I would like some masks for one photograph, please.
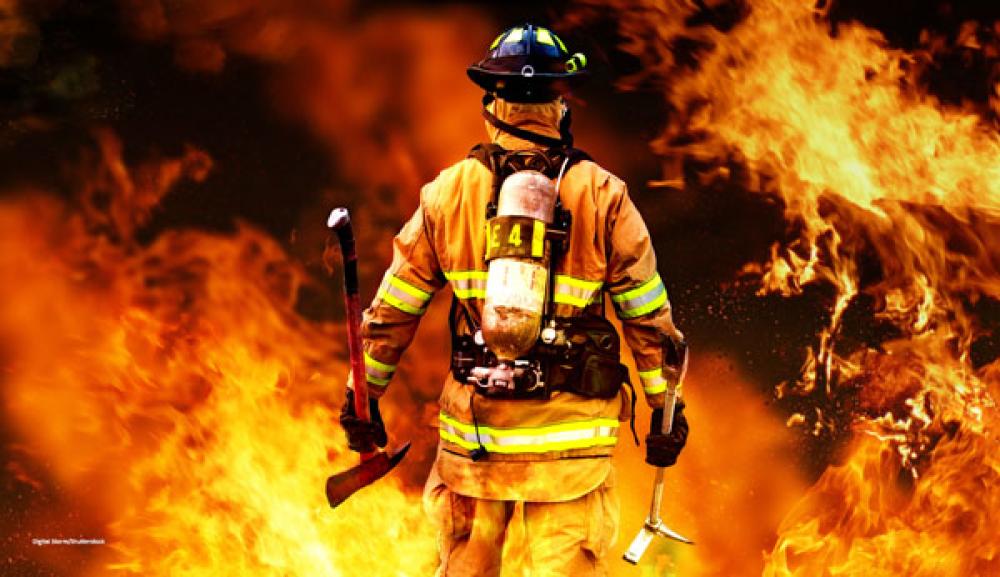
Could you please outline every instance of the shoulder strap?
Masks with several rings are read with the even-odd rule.
[[[505,175],[501,174],[503,167],[503,159],[507,151],[502,147],[494,143],[479,143],[472,148],[467,157],[476,159],[484,165],[492,174],[492,181],[490,199],[487,206],[486,217],[488,219],[496,215],[497,200],[502,182]]]
[[[496,175],[503,176],[508,151],[495,143],[478,143],[468,153],[467,158],[473,158],[480,162],[489,170]],[[538,151],[549,159],[551,168],[556,174],[546,174],[551,178],[555,178],[564,161],[568,158],[567,170],[577,163],[586,160],[592,160],[591,156],[584,151],[577,148],[559,146]]]
[[[495,172],[494,167],[495,162],[494,158],[506,151],[502,147],[494,143],[479,143],[471,148],[466,158],[473,158],[479,161],[488,169],[492,172]]]
[[[587,153],[579,148],[568,147],[563,150],[569,161],[567,165],[567,169],[577,163],[583,161],[593,161],[592,157]]]
[[[472,148],[467,156],[480,162],[493,174],[492,188],[489,202],[487,206],[487,219],[491,218],[496,215],[496,208],[500,190],[503,180],[513,169],[508,163],[518,155],[524,155],[525,151],[509,151],[494,143],[479,143]],[[585,151],[565,145],[532,152],[545,156],[547,167],[545,171],[548,177],[554,179],[558,177],[560,170],[568,171],[571,167],[579,162],[592,159]]]

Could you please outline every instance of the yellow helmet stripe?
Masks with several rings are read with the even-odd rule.
[[[500,42],[504,36],[505,32],[504,32],[500,34],[499,34],[491,44],[489,50],[494,50],[500,43]]]
[[[556,34],[552,33],[551,35],[554,39],[563,52],[568,52],[568,51],[565,45],[561,39]]]
[[[523,37],[524,29],[519,27],[512,29],[508,35],[503,41],[504,44],[509,44],[516,43],[521,41]]]
[[[553,36],[547,28],[537,27],[535,38],[538,43],[550,45],[555,47],[555,43],[553,40]]]

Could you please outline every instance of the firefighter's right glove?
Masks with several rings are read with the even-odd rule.
[[[379,409],[377,399],[369,398],[369,412],[371,420],[367,422],[361,420],[356,413],[354,403],[354,390],[348,389],[345,403],[340,414],[340,422],[346,433],[349,447],[352,451],[361,452],[371,452],[375,450],[375,446],[385,447],[387,443],[387,435]]]
[[[661,434],[664,414],[663,408],[653,410],[650,428],[650,433],[646,438],[646,463],[658,467],[669,467],[675,464],[678,456],[686,444],[689,428],[688,423],[683,413],[684,405],[683,400],[678,400],[675,406],[671,433],[667,435]]]

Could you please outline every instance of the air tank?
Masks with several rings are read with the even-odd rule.
[[[487,345],[501,362],[509,362],[522,356],[533,347],[538,337],[544,311],[550,254],[543,241],[544,227],[530,223],[495,227],[493,223],[505,217],[523,217],[549,225],[552,221],[557,193],[553,181],[538,171],[518,171],[506,178],[501,186],[497,206],[497,218],[489,223],[486,230],[488,247],[519,242],[533,242],[542,249],[526,256],[503,256],[492,258],[489,262],[482,322],[482,333]],[[531,226],[531,231],[513,228]],[[497,229],[502,231],[501,238],[496,238]]]

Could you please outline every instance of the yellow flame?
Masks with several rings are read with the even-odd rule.
[[[619,12],[626,47],[647,65],[641,76],[662,77],[671,109],[678,111],[656,147],[662,154],[714,165],[741,164],[751,171],[735,183],[782,200],[786,217],[800,234],[789,246],[774,245],[769,263],[746,267],[760,274],[762,291],[797,296],[808,283],[835,288],[827,324],[806,361],[802,383],[779,389],[779,394],[812,394],[821,380],[826,394],[846,383],[855,388],[860,410],[852,427],[858,434],[843,466],[830,468],[783,524],[774,550],[767,560],[765,575],[990,575],[998,572],[996,531],[982,513],[996,507],[998,466],[995,434],[987,423],[997,422],[995,365],[973,368],[968,351],[981,330],[967,303],[983,298],[1000,299],[996,227],[1000,217],[1000,135],[971,110],[946,106],[920,88],[908,72],[914,59],[909,53],[889,47],[879,33],[856,23],[839,23],[835,32],[813,1],[752,0],[738,23],[729,30],[686,23],[699,7],[681,0],[663,3],[641,2]],[[861,293],[875,300],[876,319],[892,325],[900,334],[876,346],[837,350],[843,315]],[[686,66],[674,60],[673,43],[681,37],[696,44],[696,65]],[[802,413],[789,423],[814,424],[814,434],[832,426],[818,406],[814,419]],[[730,178],[734,171],[708,168],[702,178]],[[863,275],[861,262],[866,259],[878,262],[877,274]],[[907,471],[913,487],[898,486],[900,466]],[[976,48],[966,30],[964,46]]]

